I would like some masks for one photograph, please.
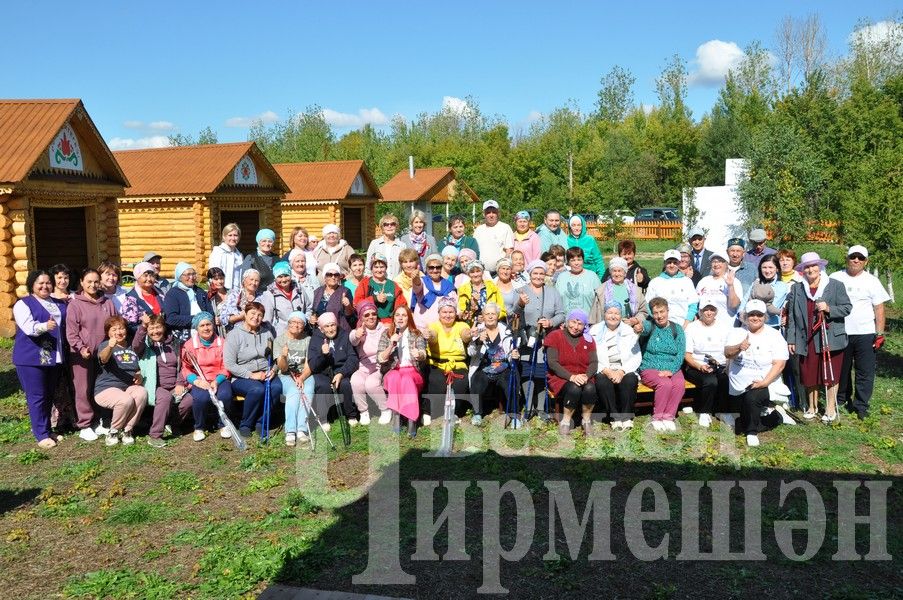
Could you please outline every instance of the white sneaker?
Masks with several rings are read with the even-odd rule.
[[[712,420],[711,416],[707,413],[700,413],[698,421],[698,425],[703,428],[710,428]]]
[[[629,419],[625,421],[622,421],[622,426],[625,431],[631,429],[632,429],[634,424],[632,419]]]
[[[327,433],[330,431],[331,427],[330,423],[326,422],[325,421],[322,425],[323,431]]]
[[[675,421],[671,420],[665,420],[664,422],[663,420],[664,429],[665,431],[672,432],[676,432],[677,430],[676,424]]]
[[[99,436],[108,434],[110,430],[109,428],[104,427],[102,421],[99,421],[97,425],[94,429],[94,433],[95,433]]]
[[[164,436],[167,437],[172,437],[173,433],[171,426],[167,423],[164,427]]]
[[[134,444],[135,440],[134,436],[132,431],[123,431],[121,439],[123,445],[129,445]]]
[[[613,421],[611,425],[613,431],[620,431],[623,429],[623,425],[621,421]]]
[[[424,426],[429,426],[431,423],[431,416],[425,413],[422,417],[422,421]]]
[[[308,435],[304,432],[297,432],[296,437],[297,444],[298,443],[305,443],[309,442],[310,439]]]
[[[193,441],[198,442],[203,441],[206,437],[206,433],[202,430],[195,430],[193,434]]]
[[[89,428],[82,428],[79,433],[79,439],[86,441],[96,441],[99,437],[97,433],[93,429]]]
[[[759,439],[757,435],[748,435],[746,436],[747,444],[750,447],[758,447],[760,444]]]
[[[779,404],[774,408],[781,414],[782,418],[783,424],[790,425],[797,425],[796,421],[788,414],[786,410],[782,405]]]
[[[695,411],[694,410],[692,406],[687,406],[682,408],[682,412],[686,414],[691,414]]]
[[[362,426],[366,426],[370,425],[371,421],[370,417],[368,412],[362,412],[360,416],[360,423]]]
[[[228,439],[232,437],[231,433],[227,427],[224,427],[219,430],[220,437],[224,439]]]
[[[113,446],[119,443],[118,431],[114,429],[110,429],[106,435],[105,444],[107,446]]]
[[[719,413],[715,416],[724,423],[729,429],[734,429],[736,420],[733,414],[727,413]]]
[[[348,419],[348,423],[350,427],[354,427],[358,426],[359,422],[357,419]],[[368,418],[368,423],[369,421],[369,416]]]
[[[664,424],[663,426],[663,421],[657,420],[652,420],[651,423],[654,430],[658,432],[662,432],[665,431]]]
[[[287,446],[294,447],[296,444],[296,434],[294,433],[286,433],[285,438],[285,443]]]
[[[390,410],[382,410],[378,422],[381,425],[386,425],[390,423],[392,415]]]

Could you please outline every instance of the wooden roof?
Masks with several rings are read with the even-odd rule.
[[[364,197],[383,198],[379,188],[363,160],[348,160],[344,161],[330,161],[295,163],[278,163],[273,166],[289,187],[290,191],[286,196],[285,201],[339,201],[348,198],[355,179],[360,175],[372,192]]]
[[[79,99],[36,99],[32,100],[0,100],[0,182],[17,183],[27,178],[63,126],[68,122],[83,134],[88,129],[89,136],[82,135],[81,144],[94,155],[107,175],[118,184],[127,186],[129,182]]]
[[[382,186],[381,190],[384,201],[395,202],[407,202],[432,200],[445,188],[454,183],[456,187],[460,186],[473,202],[479,201],[479,197],[465,184],[457,179],[456,171],[450,167],[443,167],[439,168],[427,168],[415,169],[414,178],[411,178],[408,170],[402,170]]]
[[[246,154],[250,154],[257,167],[267,173],[274,182],[278,190],[285,193],[289,191],[288,187],[254,142],[180,146],[151,149],[117,151],[113,154],[129,178],[132,186],[125,190],[126,197],[143,196],[202,195],[215,193],[225,179],[231,176],[237,164]],[[249,190],[255,189],[249,185]]]

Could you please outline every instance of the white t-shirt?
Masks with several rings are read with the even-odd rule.
[[[690,305],[698,302],[698,296],[690,278],[684,276],[678,277],[666,277],[661,275],[652,279],[645,294],[647,302],[653,298],[660,297],[668,301],[669,320],[680,326],[684,324],[687,319],[688,311]]]
[[[863,335],[876,333],[874,306],[882,304],[890,299],[882,284],[875,276],[865,271],[854,277],[849,275],[845,269],[831,274],[830,277],[842,283],[852,303],[852,310],[849,315],[845,317],[845,330],[848,335]]]
[[[787,342],[778,331],[770,327],[764,326],[756,334],[751,333],[745,328],[734,328],[729,331],[726,346],[738,345],[749,335],[750,347],[729,360],[729,386],[731,395],[742,395],[750,384],[764,378],[771,369],[774,360],[787,360],[789,356]]]
[[[708,354],[717,360],[719,364],[723,365],[727,362],[724,353],[727,339],[732,327],[719,323],[717,319],[711,326],[704,325],[700,320],[696,320],[689,324],[685,331],[686,345],[686,352],[691,353],[694,360],[705,363],[705,355]]]
[[[736,314],[736,310],[729,310],[727,305],[729,288],[723,277],[716,280],[713,276],[709,275],[701,279],[695,288],[698,295],[700,308],[708,301],[717,306],[716,322],[732,327]],[[743,288],[741,282],[735,278],[733,282],[733,287],[738,299],[743,299]]]
[[[484,223],[475,228],[473,235],[478,244],[480,252],[480,260],[484,265],[487,271],[495,271],[498,260],[505,256],[504,248],[514,248],[514,240],[512,228],[508,224],[501,222],[497,222],[495,226],[489,227]]]

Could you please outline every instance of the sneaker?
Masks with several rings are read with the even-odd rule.
[[[665,431],[664,422],[660,420],[653,420],[652,419],[651,424],[653,428],[656,432],[661,432]]]
[[[661,423],[663,423],[663,427],[664,431],[671,432],[677,432],[677,427],[675,421],[671,420],[665,420]]]
[[[326,422],[322,424],[323,431],[326,433],[328,433],[329,432],[331,428],[331,424],[328,422]]]
[[[700,413],[698,421],[698,425],[703,428],[710,428],[712,420],[711,416],[707,413]]]
[[[348,419],[348,423],[350,427],[355,427],[359,425],[359,423],[358,419],[351,418],[353,419]],[[369,416],[368,418],[368,423],[369,421]]]
[[[129,445],[134,444],[135,440],[132,431],[123,431],[121,439],[123,445]]]
[[[106,435],[105,444],[107,446],[113,446],[119,443],[118,431],[114,429],[110,429]]]
[[[623,423],[620,421],[612,421],[611,426],[613,431],[622,431],[623,429]]]
[[[89,428],[82,428],[79,433],[79,439],[86,441],[96,441],[99,437],[97,433],[93,429]]]
[[[221,438],[225,439],[229,439],[232,437],[232,433],[230,432],[228,428],[224,427],[219,430],[219,434]]]
[[[817,415],[817,413],[808,410],[803,413],[803,418],[807,420],[809,420],[814,419]]]
[[[96,427],[92,430],[99,436],[104,435],[106,435],[109,433],[110,429],[103,426],[102,421],[100,421]]]
[[[385,425],[389,424],[391,420],[392,414],[390,410],[382,410],[378,422],[381,425]]]
[[[166,447],[166,442],[161,438],[148,437],[147,443],[152,447],[157,448],[162,448]]]
[[[310,438],[308,434],[305,432],[297,432],[295,435],[297,443],[305,443],[309,442]]]
[[[829,416],[827,413],[822,416],[821,421],[824,423],[831,423],[838,419],[838,415],[836,411],[835,414]]]
[[[362,412],[360,415],[360,425],[365,426],[366,426],[370,425],[371,421],[370,417],[368,412]]]
[[[193,437],[193,441],[198,442],[203,441],[206,437],[206,433],[202,430],[194,430]]]
[[[790,425],[795,425],[796,422],[782,405],[778,404],[775,409],[782,417],[783,424]]]
[[[172,437],[173,433],[172,427],[168,424],[167,423],[164,427],[164,435],[167,437]]]
[[[239,431],[241,437],[246,438],[250,438],[252,435],[252,431],[250,428],[246,427],[242,427]]]
[[[287,446],[294,447],[296,444],[296,434],[294,433],[286,433],[285,438],[285,443]]]
[[[692,406],[687,406],[682,408],[682,412],[686,414],[693,414],[694,410]]]
[[[57,446],[57,442],[52,438],[48,437],[41,440],[37,442],[38,446],[43,449],[48,449],[53,448]]]
[[[476,414],[472,416],[471,420],[471,424],[475,426],[480,426],[482,423],[483,419],[481,415],[477,414]]]
[[[631,429],[632,429],[634,424],[632,419],[629,419],[625,421],[622,421],[622,427],[625,431]]]
[[[425,415],[422,415],[422,422],[424,426],[429,426],[431,423],[431,416],[427,414],[423,414]]]
[[[759,439],[757,435],[748,435],[746,436],[747,444],[750,447],[758,447],[760,444]]]

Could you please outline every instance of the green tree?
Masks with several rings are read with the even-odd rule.
[[[320,107],[315,105],[309,107],[301,113],[295,114],[289,111],[289,117],[284,121],[266,127],[259,119],[251,125],[248,139],[256,142],[271,162],[304,162],[325,160],[330,157],[332,147],[335,143],[335,135],[324,117]]]
[[[610,124],[620,123],[634,106],[633,86],[636,80],[630,71],[616,64],[608,73],[601,78],[600,83],[601,87],[597,95],[595,118]]]
[[[192,135],[176,133],[168,136],[170,146],[180,146],[210,144],[214,144],[218,143],[218,138],[217,134],[209,125],[200,131],[196,142]]]

